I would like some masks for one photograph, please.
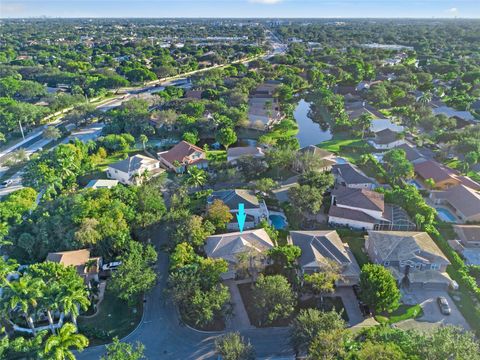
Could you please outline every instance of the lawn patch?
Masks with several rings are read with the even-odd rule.
[[[100,303],[98,311],[95,316],[86,318],[79,316],[78,323],[80,332],[86,335],[90,340],[90,346],[108,343],[115,337],[122,338],[134,330],[142,317],[143,303],[140,298],[135,306],[130,306],[124,301],[119,298],[109,289],[107,283],[107,288],[105,292],[103,301]]]
[[[423,311],[420,305],[417,304],[412,306],[406,305],[402,305],[394,311],[390,313],[386,313],[375,317],[378,322],[383,323],[393,324],[402,321],[410,319],[414,319],[419,317],[423,315]]]
[[[338,229],[337,231],[340,237],[344,243],[347,243],[361,269],[364,264],[370,263],[368,256],[363,249],[365,245],[365,240],[363,232],[357,232],[345,229]]]

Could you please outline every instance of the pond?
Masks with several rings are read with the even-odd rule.
[[[309,145],[316,145],[324,141],[329,140],[333,137],[329,129],[322,129],[319,123],[313,121],[309,116],[310,107],[310,103],[302,99],[298,104],[294,112],[294,117],[299,127],[299,131],[297,137],[302,148]]]

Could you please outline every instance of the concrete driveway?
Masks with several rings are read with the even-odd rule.
[[[397,324],[397,327],[404,329],[430,330],[443,325],[453,325],[462,327],[468,330],[471,328],[457,307],[453,300],[446,291],[421,291],[421,290],[404,296],[402,300],[410,304],[416,303],[421,304],[424,314],[421,318],[407,320]],[[443,296],[447,299],[451,309],[451,315],[443,315],[437,303],[437,299],[439,296]]]

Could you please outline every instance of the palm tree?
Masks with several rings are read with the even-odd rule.
[[[80,308],[84,310],[88,309],[90,302],[87,290],[83,287],[81,288],[77,287],[72,289],[67,289],[66,293],[61,297],[57,299],[59,303],[65,314],[69,315],[76,328],[77,326],[77,318],[80,312]]]
[[[207,175],[205,171],[196,167],[190,167],[187,169],[187,173],[188,177],[186,178],[186,182],[188,186],[195,187],[203,187],[206,183],[207,179]]]
[[[146,143],[148,142],[148,138],[145,134],[141,134],[139,137],[139,139],[143,146],[143,149],[145,152],[146,148]]]
[[[38,278],[34,278],[29,275],[24,275],[17,280],[8,282],[2,297],[2,301],[7,312],[11,312],[17,310],[17,309],[21,311],[34,336],[36,335],[32,314],[36,309],[38,305],[38,301],[43,296],[42,291],[44,287],[44,282]]]
[[[362,138],[363,139],[365,135],[366,130],[371,126],[371,124],[373,117],[370,113],[365,113],[361,115],[355,120],[355,121],[360,129]]]
[[[431,102],[432,100],[432,94],[429,92],[425,92],[420,96],[418,100],[420,103],[425,105]]]
[[[62,326],[57,335],[51,335],[46,341],[44,351],[44,356],[47,358],[57,360],[63,360],[67,359],[72,360],[76,359],[71,350],[73,348],[79,351],[81,351],[88,346],[89,341],[84,335],[76,334],[76,328],[72,323],[67,323]]]

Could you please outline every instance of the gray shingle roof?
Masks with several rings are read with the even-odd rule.
[[[337,205],[341,205],[358,208],[383,212],[385,208],[384,203],[384,198],[383,194],[373,191],[367,189],[363,189],[349,188],[343,186],[339,186],[332,191],[332,195],[335,196],[335,201]]]
[[[298,246],[301,250],[301,255],[298,261],[299,265],[303,268],[315,269],[316,268],[320,270],[329,261],[336,263],[342,268],[344,275],[358,275],[360,270],[354,258],[342,241],[336,231],[331,230],[325,231],[291,231],[290,234],[293,245]]]
[[[141,155],[135,155],[127,158],[118,162],[110,164],[109,167],[118,170],[122,172],[128,173],[140,169],[144,165],[149,164],[158,163],[159,161],[152,158]]]
[[[364,184],[368,183],[369,184],[373,183],[371,179],[370,179],[364,175],[351,164],[347,163],[348,164],[337,164],[332,167],[332,172],[337,176],[341,176],[347,184]]]
[[[217,258],[222,258],[231,263],[235,263],[238,261],[237,257],[239,254],[251,251],[261,253],[266,251],[274,246],[274,245],[270,238],[264,229],[257,229],[241,232],[229,233],[211,236],[207,238],[204,248],[208,257]]]
[[[237,189],[230,190],[222,190],[213,192],[208,201],[212,201],[216,199],[222,200],[231,210],[237,209],[239,204],[239,203],[243,203],[245,208],[246,209],[259,207],[259,202],[253,190]]]
[[[439,260],[446,265],[450,263],[444,254],[427,233],[423,232],[391,231],[368,231],[368,240],[374,246],[377,255],[381,261],[398,261],[415,259],[433,261],[438,263]]]

